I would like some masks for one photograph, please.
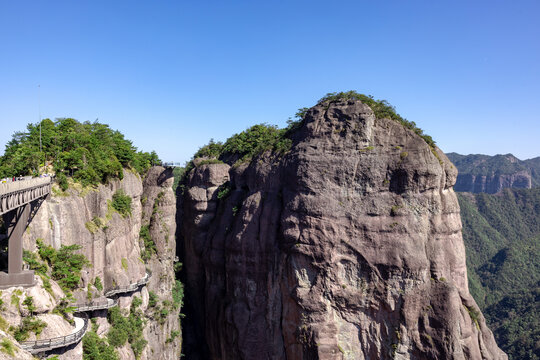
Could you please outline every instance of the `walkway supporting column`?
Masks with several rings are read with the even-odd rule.
[[[34,285],[34,270],[23,270],[23,251],[22,236],[28,225],[30,215],[34,202],[24,205],[3,215],[4,223],[8,231],[8,273],[0,272],[0,288],[5,288],[13,286],[30,286]]]

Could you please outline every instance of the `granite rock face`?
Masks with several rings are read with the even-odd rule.
[[[506,355],[498,348],[476,304],[469,294],[458,202],[452,188],[458,172],[439,149],[431,149],[418,135],[392,120],[376,119],[372,110],[360,101],[343,100],[310,108],[301,127],[294,135],[292,150],[281,157],[267,153],[250,162],[230,167],[226,164],[202,164],[192,171],[180,205],[186,275],[186,293],[191,324],[184,340],[188,358],[233,359],[507,359]]]
[[[145,314],[143,336],[147,343],[138,359],[174,360],[180,358],[180,342],[170,334],[180,333],[179,308],[173,308],[172,289],[175,283],[174,264],[176,248],[175,231],[176,199],[172,189],[172,170],[161,167],[152,167],[144,179],[130,171],[124,170],[123,180],[115,180],[94,189],[81,189],[74,185],[68,190],[68,194],[56,194],[42,204],[23,237],[24,249],[35,250],[37,238],[58,249],[62,245],[81,244],[79,252],[85,255],[92,265],[83,269],[80,288],[72,292],[79,303],[88,302],[88,288],[92,293],[92,299],[104,300],[104,291],[113,287],[133,284],[145,277],[148,268],[153,274],[146,286],[141,286],[135,291],[118,295],[119,305],[124,313],[128,313],[133,299],[138,296],[142,301],[140,308]],[[125,217],[113,210],[111,205],[112,197],[119,189],[131,198],[131,214]],[[82,342],[67,348],[61,348],[55,351],[61,360],[82,360]],[[144,246],[139,238],[141,226],[148,226],[155,250],[145,263],[143,259]],[[105,336],[110,328],[106,310],[93,312],[99,326],[97,332],[101,336]],[[129,345],[117,349],[120,360],[134,359],[135,355]],[[41,289],[42,297],[36,292],[34,299],[40,310],[40,305],[52,297],[38,285],[30,289]],[[56,329],[54,336],[66,335],[67,330],[51,325],[51,331]],[[65,296],[52,280],[56,300]],[[149,306],[150,290],[158,297],[155,305]],[[100,291],[93,285],[98,276],[105,289]],[[162,309],[166,310],[167,315],[156,314]],[[48,308],[54,308],[55,303]]]

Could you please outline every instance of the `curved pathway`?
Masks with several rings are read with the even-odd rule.
[[[72,333],[68,335],[47,339],[32,341],[20,342],[21,347],[33,354],[44,352],[59,348],[68,346],[79,342],[85,334],[88,328],[88,317],[85,312],[108,309],[118,305],[118,300],[110,297],[120,294],[136,291],[139,287],[147,284],[151,276],[151,272],[147,271],[144,277],[135,283],[130,284],[126,286],[115,287],[105,292],[105,299],[102,298],[98,300],[87,303],[82,303],[73,305],[74,309],[74,313],[79,313],[83,316],[73,316],[75,321],[75,327]]]

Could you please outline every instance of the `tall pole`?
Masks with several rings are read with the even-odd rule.
[[[39,115],[40,133],[40,154],[42,151],[42,143],[41,126],[41,119],[40,102],[40,85],[38,85],[38,111]]]

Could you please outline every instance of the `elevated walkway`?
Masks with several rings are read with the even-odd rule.
[[[50,193],[52,182],[50,177],[46,177],[42,178],[33,178],[33,179],[17,181],[0,184],[0,216],[13,210],[47,195]]]
[[[70,334],[65,336],[56,337],[48,339],[32,341],[20,342],[21,348],[22,348],[28,351],[32,354],[35,354],[52,350],[57,348],[64,347],[77,343],[82,339],[88,328],[88,319],[85,315],[84,317],[74,317],[75,323],[75,327],[74,331]]]
[[[118,305],[118,300],[110,297],[120,294],[132,292],[137,290],[142,286],[146,285],[151,277],[151,272],[147,270],[145,276],[136,282],[125,286],[115,287],[105,292],[106,299],[100,299],[86,303],[81,303],[73,305],[74,309],[74,313],[81,313],[82,317],[74,315],[76,325],[74,331],[69,335],[47,339],[33,341],[21,342],[21,347],[32,354],[36,354],[45,352],[59,348],[66,347],[79,342],[85,334],[88,328],[88,319],[86,312],[101,310],[106,310]]]
[[[8,273],[0,272],[0,289],[15,286],[23,286],[27,287],[34,285],[34,272],[30,270],[23,270],[23,261],[22,236],[28,225],[33,217],[37,212],[41,203],[51,192],[52,181],[50,177],[43,177],[16,181],[0,184],[0,214],[3,218],[4,224],[7,229],[8,241]]]

